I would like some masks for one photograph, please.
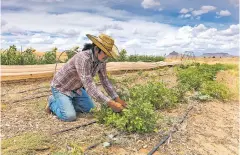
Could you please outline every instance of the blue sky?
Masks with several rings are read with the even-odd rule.
[[[61,51],[77,46],[81,47],[85,43],[90,41],[84,36],[88,33],[95,35],[99,35],[101,33],[105,33],[113,37],[117,46],[121,49],[125,48],[129,54],[135,54],[162,55],[167,54],[173,51],[181,52],[188,51],[193,51],[198,55],[208,52],[227,52],[234,55],[238,55],[239,45],[239,0],[233,0],[170,0],[101,0],[103,1],[94,0],[2,0],[1,15],[1,40],[2,38],[1,48],[6,48],[14,44],[20,49],[21,45],[25,49],[29,47],[33,47],[38,51],[47,51],[56,46]]]

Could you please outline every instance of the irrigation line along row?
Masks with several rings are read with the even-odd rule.
[[[149,155],[153,155],[161,145],[162,145],[170,138],[173,133],[174,133],[179,129],[175,126],[177,125],[173,125],[172,129],[169,131],[167,135],[163,137],[160,141],[148,154]],[[192,105],[186,112],[183,117],[178,123],[178,125],[181,125],[187,117],[187,116],[192,109],[193,109],[194,105]]]
[[[51,135],[54,135],[65,132],[72,130],[77,129],[81,127],[85,127],[93,124],[96,123],[96,120],[83,124],[73,127],[59,131],[56,132]]]

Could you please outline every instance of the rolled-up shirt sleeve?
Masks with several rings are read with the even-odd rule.
[[[109,80],[107,76],[106,67],[106,63],[104,63],[100,69],[98,73],[101,83],[103,86],[105,90],[112,99],[115,99],[117,96],[118,98],[118,96],[112,84]]]
[[[96,86],[96,85],[93,80],[93,78],[91,74],[91,63],[90,65],[89,60],[84,57],[78,58],[77,58],[75,62],[75,66],[77,70],[77,72],[79,76],[84,87],[89,95],[99,101],[101,101],[106,104],[106,103],[110,101],[110,98],[109,98],[102,93]]]

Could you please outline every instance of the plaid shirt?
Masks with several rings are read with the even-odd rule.
[[[81,92],[80,88],[84,87],[89,95],[97,100],[106,103],[111,100],[101,92],[96,86],[92,78],[96,75],[97,71],[101,82],[101,83],[106,91],[113,99],[117,97],[118,97],[117,93],[108,79],[106,72],[106,63],[98,63],[93,55],[92,50],[87,50],[78,53],[71,58],[56,74],[53,79],[50,86],[54,87],[61,92],[66,95],[72,97],[74,97],[74,92],[75,92],[81,96]]]

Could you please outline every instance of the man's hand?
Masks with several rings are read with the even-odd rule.
[[[123,110],[123,106],[119,103],[112,100],[111,100],[106,104],[115,112],[121,112]]]
[[[115,101],[119,103],[125,108],[127,107],[127,106],[126,102],[122,100],[118,97],[114,99],[116,100]]]

